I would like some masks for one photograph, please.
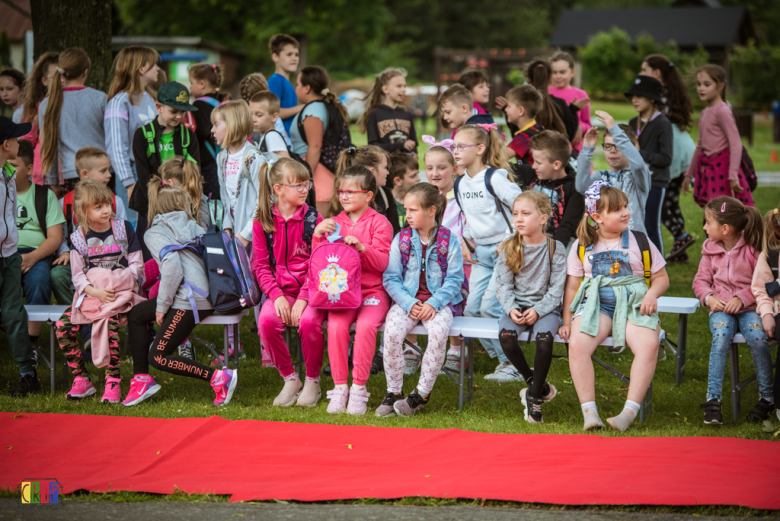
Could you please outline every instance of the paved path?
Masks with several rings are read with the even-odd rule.
[[[670,514],[650,514],[597,511],[562,511],[510,508],[485,508],[462,506],[420,507],[365,505],[333,505],[209,503],[173,502],[153,502],[121,503],[66,500],[62,507],[57,509],[47,509],[23,506],[13,499],[1,499],[0,504],[0,521],[15,520],[33,520],[37,521],[64,520],[94,521],[115,520],[163,519],[168,521],[209,519],[208,521],[241,519],[327,521],[345,520],[408,521],[426,520],[439,521],[458,519],[473,521],[687,521],[727,521],[756,519],[744,517],[729,517],[693,516]]]

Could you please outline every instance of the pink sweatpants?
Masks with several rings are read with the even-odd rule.
[[[328,350],[333,379],[336,385],[347,384],[349,373],[348,364],[349,330],[352,324],[356,322],[356,331],[353,349],[353,383],[359,385],[365,385],[370,375],[370,370],[376,347],[377,329],[384,323],[390,304],[390,297],[383,291],[363,294],[363,303],[359,308],[348,310],[328,311]]]
[[[273,301],[269,298],[263,303],[258,320],[258,332],[262,343],[267,349],[275,367],[279,370],[280,375],[285,379],[294,375],[295,372],[288,346],[285,342],[284,335],[285,326],[281,318],[276,315]],[[302,314],[298,331],[302,344],[302,349],[306,371],[306,376],[311,379],[319,379],[324,351],[324,338],[322,325],[327,312],[307,307]],[[292,308],[296,299],[290,296],[286,297]]]

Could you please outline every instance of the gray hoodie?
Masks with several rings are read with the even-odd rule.
[[[170,308],[192,310],[188,297],[188,290],[181,285],[184,278],[191,284],[205,291],[209,288],[208,279],[202,257],[192,250],[187,249],[168,253],[161,264],[159,257],[160,250],[167,245],[184,244],[197,236],[206,232],[184,212],[178,211],[155,216],[151,226],[146,232],[144,240],[155,261],[160,265],[160,284],[156,312],[166,313]],[[208,300],[195,294],[197,310],[209,310],[214,308]]]
[[[533,308],[538,314],[540,318],[554,311],[560,313],[566,279],[566,248],[560,241],[556,241],[555,252],[553,258],[551,273],[547,243],[524,247],[524,267],[516,274],[512,273],[506,263],[506,259],[502,247],[495,267],[496,275],[496,292],[497,298],[505,312],[509,314],[511,310],[526,307]]]
[[[2,181],[0,181],[0,207],[2,215],[0,222],[0,258],[8,258],[17,252],[18,236],[18,232],[16,224],[17,204],[17,194],[15,180],[17,173],[10,163],[5,162],[5,165],[0,165],[0,175],[2,175]]]

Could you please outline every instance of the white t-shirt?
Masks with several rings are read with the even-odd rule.
[[[241,170],[241,164],[246,146],[245,143],[239,152],[233,154],[229,154],[225,166],[226,189],[230,198],[230,202],[231,208],[235,209],[235,204],[237,195],[238,183]]]
[[[287,146],[284,140],[278,132],[269,131],[261,138],[261,142],[264,141],[265,143],[265,149],[270,152],[288,152]]]

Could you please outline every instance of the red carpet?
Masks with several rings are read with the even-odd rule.
[[[738,505],[764,509],[780,509],[780,442],[716,438],[605,438],[589,435],[530,435],[488,434],[454,430],[431,430],[225,420],[219,417],[172,420],[99,416],[0,413],[0,486],[15,488],[25,479],[56,478],[67,493],[80,489],[102,492],[122,490],[171,494],[176,487],[190,493],[230,494],[233,501],[279,499],[311,501],[358,498],[393,498],[412,496],[478,498],[559,504]]]

